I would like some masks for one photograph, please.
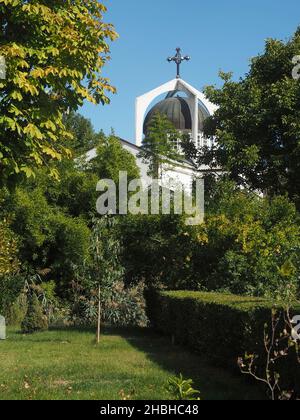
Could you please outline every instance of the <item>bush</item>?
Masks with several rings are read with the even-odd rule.
[[[42,189],[38,188],[34,190],[27,190],[18,188],[9,198],[4,207],[12,216],[11,228],[19,239],[20,258],[23,266],[29,267],[35,272],[42,272],[47,271],[50,275],[45,280],[55,279],[58,291],[63,295],[67,295],[69,284],[73,278],[72,264],[82,265],[89,255],[89,238],[90,232],[87,223],[80,217],[76,218],[70,216],[58,207],[49,205]]]
[[[185,226],[185,217],[176,215],[139,215],[135,216],[129,215],[125,218],[120,219],[120,236],[122,243],[122,261],[125,268],[125,280],[127,285],[135,284],[142,280],[148,286],[158,286],[163,284],[170,289],[178,289],[187,287],[188,283],[192,288],[195,276],[190,263],[193,248],[197,231],[191,227]]]
[[[143,291],[144,293],[144,288],[143,284],[139,284],[131,288],[125,288],[123,282],[121,281],[116,283],[112,289],[110,299],[103,302],[102,311],[102,317],[103,321],[111,325],[120,326],[132,326],[145,327],[148,321],[145,312],[145,308],[146,306]]]
[[[75,264],[82,265],[89,259],[89,249],[90,231],[84,220],[80,218],[72,218],[59,212],[51,217],[50,220],[54,237],[52,242],[49,246],[48,255],[48,264],[51,269],[51,275],[56,279],[57,289],[61,296],[65,296],[68,295],[69,289],[69,284],[73,279],[74,273],[73,268]]]
[[[193,250],[191,262],[195,276],[198,280],[198,290],[217,291],[227,290],[231,293],[253,296],[267,296],[275,292],[282,279],[282,270],[287,264],[291,265],[289,280],[299,283],[300,273],[300,239],[299,215],[294,205],[284,197],[277,197],[271,200],[258,198],[241,191],[233,191],[226,193],[222,190],[219,196],[215,198],[213,203],[209,203],[209,210],[206,215],[205,223],[198,227],[198,245]],[[189,288],[188,284],[185,288]]]
[[[17,307],[14,306],[19,298],[24,287],[24,283],[25,279],[22,275],[18,274],[19,275],[10,275],[0,276],[0,313],[5,316],[10,323],[17,323],[19,320],[19,316],[15,318],[14,313],[13,315],[14,310],[17,310]]]
[[[178,292],[147,292],[147,308],[150,321],[157,330],[169,336],[178,343],[182,344],[203,355],[209,355],[209,360],[219,366],[238,369],[237,362],[239,356],[243,356],[246,352],[253,354],[264,354],[264,334],[265,324],[271,322],[272,303],[264,299],[214,293],[191,292],[182,291]],[[291,354],[278,368],[282,375],[282,381],[286,389],[300,388],[300,366]],[[293,309],[299,313],[300,305]]]
[[[299,283],[300,273],[300,229],[299,216],[294,205],[284,197],[277,197],[271,200],[238,190],[230,183],[220,182],[207,200],[207,205],[205,223],[198,226],[186,226],[182,216],[145,215],[129,216],[120,220],[120,236],[123,246],[122,258],[125,269],[125,284],[131,284],[142,279],[147,286],[162,286],[169,290],[192,290],[228,292],[236,294],[265,297],[275,292],[282,280],[282,271],[285,266],[290,265],[289,281]]]
[[[7,325],[19,327],[24,319],[26,315],[27,311],[27,299],[25,294],[21,293],[14,301],[12,305],[7,309],[5,313]]]
[[[28,299],[28,307],[27,312],[25,318],[22,323],[22,333],[27,334],[36,333],[34,332],[44,331],[48,329],[48,324],[47,317],[43,313],[42,308],[36,295],[32,294]]]

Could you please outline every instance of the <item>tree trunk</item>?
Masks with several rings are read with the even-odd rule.
[[[101,296],[101,289],[99,284],[98,293],[98,315],[97,332],[97,344],[101,343],[100,342],[101,324],[101,300],[100,302]]]

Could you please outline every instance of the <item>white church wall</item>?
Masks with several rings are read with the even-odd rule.
[[[161,178],[161,186],[172,189],[176,189],[176,186],[180,183],[188,194],[192,192],[192,183],[195,176],[195,172],[194,169],[187,166],[186,167],[178,165],[171,166],[165,164]],[[140,158],[138,156],[141,150],[136,146],[122,140],[121,141],[124,149],[128,151],[134,155],[136,159],[137,166],[139,167],[144,187],[151,185],[152,179],[148,174],[149,168],[149,164],[146,163]]]
[[[189,195],[192,191],[192,183],[197,171],[193,168],[187,164],[175,165],[170,165],[164,165],[160,181],[161,186],[175,190],[180,183],[183,187],[184,191]],[[126,141],[119,139],[124,149],[129,152],[135,157],[137,165],[140,171],[141,179],[145,188],[151,185],[152,179],[148,174],[149,168],[149,164],[145,163],[138,155],[139,155],[141,149],[134,145]],[[97,154],[97,149],[95,148],[86,153],[86,161],[88,162],[96,158]]]
[[[186,168],[178,166],[171,167],[167,165],[165,165],[162,172],[161,181],[161,186],[168,188],[172,190],[176,190],[180,184],[185,192],[185,193],[190,194],[192,193],[192,188],[193,180],[195,177],[195,171],[191,168],[186,167]]]
[[[148,175],[149,165],[145,163],[144,162],[138,155],[139,154],[141,150],[137,147],[135,145],[131,144],[128,142],[121,140],[122,145],[124,149],[134,155],[136,159],[136,163],[140,171],[141,178],[144,186],[145,187],[149,186],[151,183],[151,179]]]

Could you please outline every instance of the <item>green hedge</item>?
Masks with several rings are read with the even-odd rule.
[[[221,294],[183,291],[176,292],[148,292],[147,298],[148,316],[155,329],[173,338],[176,343],[185,345],[195,351],[208,357],[209,361],[219,366],[228,367],[238,369],[237,360],[239,356],[243,356],[246,352],[264,354],[263,345],[264,327],[267,322],[271,325],[271,314],[272,304],[264,299]],[[285,360],[278,368],[284,381],[284,386],[300,387],[300,365],[296,363],[296,359],[291,356],[291,360]],[[300,306],[294,308],[295,313],[300,314]]]

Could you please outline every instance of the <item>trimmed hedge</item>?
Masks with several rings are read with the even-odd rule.
[[[154,328],[160,332],[171,337],[176,343],[186,345],[191,349],[207,357],[210,361],[219,366],[238,369],[237,364],[237,359],[247,353],[264,354],[263,344],[264,334],[264,327],[266,323],[271,324],[272,304],[264,299],[221,294],[184,291],[168,292],[152,292],[147,293],[147,303],[148,316]],[[284,386],[296,388],[300,388],[300,366],[292,356],[288,359],[281,361],[279,369],[284,380]],[[295,313],[300,314],[300,305],[294,308]]]

